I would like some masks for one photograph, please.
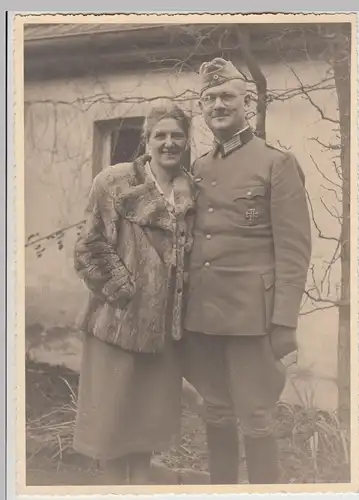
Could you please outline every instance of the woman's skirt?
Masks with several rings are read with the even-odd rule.
[[[92,458],[102,460],[116,459],[131,453],[146,452],[159,452],[167,450],[180,433],[182,376],[180,368],[179,345],[169,338],[163,352],[154,354],[129,352],[100,340],[87,333],[84,338],[78,397],[78,407],[74,438],[74,447],[76,451]]]

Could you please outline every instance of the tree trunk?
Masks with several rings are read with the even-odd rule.
[[[343,427],[349,430],[350,426],[350,310],[350,54],[348,48],[348,37],[339,34],[339,41],[334,48],[333,61],[334,76],[338,98],[341,140],[341,168],[343,180],[342,226],[340,240],[341,238],[341,294],[339,308],[338,355],[338,386],[339,398],[338,405],[340,422]]]
[[[257,92],[256,121],[256,135],[265,140],[266,138],[266,122],[267,100],[267,80],[252,52],[250,42],[249,33],[246,27],[242,26],[236,30],[240,43],[241,51],[249,71],[255,83]]]

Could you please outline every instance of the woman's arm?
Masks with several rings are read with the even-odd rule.
[[[74,259],[74,266],[78,275],[93,293],[113,305],[124,306],[133,294],[134,288],[130,275],[119,256],[117,250],[118,231],[117,227],[118,215],[115,210],[112,196],[103,172],[94,179],[86,212],[86,223],[75,246]]]

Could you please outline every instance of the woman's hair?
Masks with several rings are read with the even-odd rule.
[[[190,132],[190,126],[191,122],[189,117],[185,114],[183,110],[173,103],[168,104],[154,106],[148,114],[144,122],[143,129],[143,139],[147,142],[152,131],[155,125],[161,120],[165,118],[171,118],[177,121],[180,126],[188,139]]]

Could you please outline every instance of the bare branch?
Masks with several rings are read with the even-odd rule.
[[[312,314],[316,312],[325,310],[334,308],[339,306],[336,304],[331,304],[333,305],[318,307],[316,307],[310,310],[304,312],[300,312],[299,315],[300,316],[304,316]]]
[[[341,244],[340,240],[338,240],[336,247],[333,253],[333,255],[331,259],[327,264],[328,264],[324,272],[321,282],[321,289],[323,290],[325,281],[326,279],[328,284],[327,291],[327,295],[329,295],[331,291],[330,286],[331,288],[331,283],[330,279],[332,270],[335,263],[339,260],[340,256]]]
[[[315,297],[309,292],[311,291],[306,290],[304,293],[312,302],[317,303],[322,303],[333,304],[331,305],[336,306],[338,305],[338,301],[334,301],[334,300],[328,298],[324,298],[320,296],[319,297]]]
[[[308,292],[310,292],[314,289],[317,294],[317,296],[320,296],[320,291],[316,281],[314,264],[311,264],[309,269],[311,274],[313,286],[313,288],[309,289],[308,288]]]
[[[343,182],[343,172],[341,164],[338,165],[336,161],[334,160],[339,159],[341,159],[341,149],[340,152],[338,155],[333,156],[332,162],[337,175],[341,182],[342,180]]]
[[[88,111],[90,107],[98,103],[107,104],[118,104],[127,103],[140,104],[145,102],[149,102],[157,100],[184,100],[198,99],[198,93],[190,89],[187,89],[176,95],[158,95],[151,97],[144,97],[136,96],[126,97],[122,99],[116,98],[113,97],[104,93],[78,98],[72,101],[57,100],[49,99],[30,101],[26,101],[26,105],[44,104],[73,106],[82,111]],[[86,103],[88,107],[78,108],[79,105],[85,105]]]
[[[66,231],[73,228],[79,228],[87,221],[83,220],[55,231],[43,237],[41,237],[34,239],[31,237],[34,235],[30,235],[26,244],[25,243],[25,248],[28,247],[38,244],[43,241],[47,240],[51,240],[54,239],[60,235],[61,235]]]
[[[325,209],[331,216],[332,217],[336,219],[340,222],[342,221],[342,216],[340,216],[338,212],[335,214],[331,211],[324,201],[322,197],[320,197],[320,200],[322,204]],[[333,209],[336,210],[334,206],[333,205]]]
[[[339,150],[339,152],[341,148],[340,144],[327,144],[323,142],[317,137],[312,137],[308,139],[315,142],[316,142],[327,150]]]
[[[330,76],[332,77],[322,79],[321,81],[315,83],[292,88],[288,89],[272,89],[268,90],[268,101],[276,100],[285,101],[293,98],[303,94],[303,88],[306,93],[325,90],[334,90],[336,85],[328,82],[334,81],[334,77]]]
[[[319,167],[317,163],[314,159],[312,155],[310,155],[310,157],[317,170],[322,176],[323,178],[331,184],[340,189],[341,189],[341,185],[335,182],[325,175],[321,169]]]
[[[338,119],[333,119],[325,115],[323,111],[319,105],[315,103],[310,95],[306,90],[304,85],[300,78],[297,74],[296,72],[290,65],[286,64],[286,65],[295,77],[299,83],[301,89],[303,93],[311,104],[318,112],[323,120],[328,121],[335,124],[339,124],[340,123]]]
[[[336,189],[332,188],[330,188],[322,184],[321,187],[325,190],[329,192],[335,193],[334,194],[336,198],[339,203],[342,203],[342,199],[339,196],[339,194]]]
[[[318,234],[318,237],[321,239],[334,241],[338,242],[339,238],[324,235],[317,222],[315,218],[313,206],[308,192],[306,188],[306,192],[309,205],[311,214],[311,217]]]

